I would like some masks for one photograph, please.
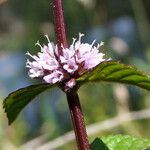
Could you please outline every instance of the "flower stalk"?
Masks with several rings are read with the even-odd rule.
[[[88,139],[85,126],[84,120],[83,116],[79,99],[77,92],[72,89],[73,90],[66,91],[67,98],[70,111],[73,124],[74,130],[76,137],[76,139],[78,147],[79,150],[87,150],[91,149],[89,147]],[[64,19],[62,4],[62,0],[53,0],[52,2],[53,6],[54,22],[56,38],[57,41],[58,51],[59,56],[62,55],[62,45],[65,49],[66,48],[68,47],[66,35]]]

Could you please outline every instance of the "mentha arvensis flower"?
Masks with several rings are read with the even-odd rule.
[[[62,55],[59,56],[57,46],[50,42],[50,41],[47,35],[48,45],[41,46],[38,41],[35,45],[39,45],[41,49],[41,52],[38,52],[37,56],[35,55],[31,55],[28,51],[27,53],[33,60],[32,62],[28,60],[27,59],[26,67],[29,68],[29,76],[32,78],[41,78],[47,83],[48,83],[52,84],[60,82],[64,82],[66,87],[69,88],[73,88],[76,84],[75,80],[84,73],[95,67],[99,64],[104,61],[107,61],[103,58],[104,54],[99,51],[99,49],[103,44],[103,42],[102,42],[96,46],[94,46],[95,42],[94,40],[92,44],[85,43],[81,43],[81,38],[84,34],[79,33],[79,39],[77,40],[73,38],[73,41],[69,48],[64,48],[62,45]]]

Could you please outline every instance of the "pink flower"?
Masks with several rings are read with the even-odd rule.
[[[32,62],[28,60],[27,59],[26,67],[29,68],[29,76],[32,78],[43,78],[43,79],[46,83],[50,83],[52,84],[60,82],[65,81],[66,85],[66,87],[71,88],[75,87],[75,79],[80,76],[84,73],[100,64],[101,62],[106,61],[103,57],[105,57],[103,53],[99,52],[99,48],[103,45],[103,42],[102,42],[96,46],[94,46],[95,41],[94,40],[92,44],[85,43],[81,43],[81,38],[84,34],[79,33],[79,38],[77,41],[73,37],[73,41],[69,48],[64,48],[62,45],[62,54],[60,57],[58,54],[58,49],[56,44],[56,46],[52,43],[50,41],[48,37],[49,36],[46,36],[48,43],[47,45],[41,46],[38,41],[35,45],[39,45],[41,49],[41,53],[40,51],[37,55],[31,55],[28,51],[27,53],[33,60]]]

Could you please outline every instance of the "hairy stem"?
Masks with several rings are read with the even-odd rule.
[[[67,41],[65,28],[64,19],[62,4],[62,0],[52,0],[53,6],[54,23],[55,29],[55,33],[57,42],[58,50],[59,55],[62,55],[62,44],[64,48],[68,47]]]
[[[67,92],[67,97],[68,103],[70,110],[70,112],[73,124],[74,129],[77,142],[78,148],[80,150],[87,150],[91,149],[89,147],[88,139],[86,131],[85,122],[84,124],[84,119],[80,103],[79,98],[77,93],[73,91],[69,91],[71,92]]]

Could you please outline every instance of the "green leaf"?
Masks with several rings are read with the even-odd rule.
[[[8,97],[7,96],[3,102],[3,108],[4,108],[8,118],[9,124],[10,125],[16,118],[22,109],[32,100],[38,95],[48,89],[54,86],[55,85],[45,84],[40,84],[36,85],[32,85],[18,90],[9,94]]]
[[[96,138],[92,143],[90,146],[90,149],[93,150],[109,150],[105,143],[100,139],[98,138]]]
[[[140,71],[134,67],[125,65],[115,61],[109,61],[101,63],[97,66],[97,67],[87,73],[86,73],[77,79],[77,82],[78,86],[79,86],[87,82],[94,81],[98,81],[115,82],[124,83],[138,86],[145,89],[150,90],[150,76],[147,75],[141,71]]]
[[[114,135],[116,136],[109,135],[111,136],[103,137],[100,139],[106,144],[109,149],[110,150],[149,150],[150,148],[150,140],[146,139],[138,138],[127,135]]]

